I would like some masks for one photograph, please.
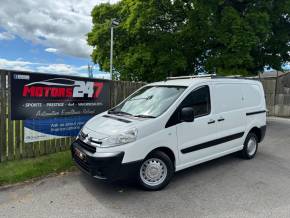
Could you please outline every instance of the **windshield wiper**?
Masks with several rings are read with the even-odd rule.
[[[150,100],[154,97],[153,96],[152,94],[151,96],[139,98],[134,98],[127,100],[130,101],[143,100]]]
[[[141,115],[134,115],[134,117],[147,118],[157,118],[154,116],[149,115],[145,115],[139,114]]]

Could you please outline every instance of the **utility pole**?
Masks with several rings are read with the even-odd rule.
[[[114,27],[116,27],[120,24],[119,23],[115,18],[111,20],[111,39],[110,54],[110,70],[111,80],[113,80],[113,48],[114,32]]]
[[[93,78],[93,66],[89,64],[88,65],[88,76],[89,78]]]

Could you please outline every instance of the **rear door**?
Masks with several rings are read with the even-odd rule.
[[[221,142],[220,150],[228,150],[233,149],[242,145],[243,143],[242,138],[244,134],[245,130],[246,119],[245,115],[243,89],[242,84],[236,83],[231,83],[222,82],[213,84],[213,101],[215,105],[214,113],[216,117],[217,123],[216,127],[219,134],[218,140]]]

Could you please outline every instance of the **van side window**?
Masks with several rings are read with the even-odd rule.
[[[196,117],[204,116],[210,114],[211,109],[211,105],[210,96],[209,86],[205,85],[198,88],[191,92],[183,101],[172,115],[168,121],[165,126],[165,128],[169,128],[170,127],[178,124],[181,123],[179,116],[181,108],[186,107],[193,107],[194,112]]]
[[[191,107],[193,108],[195,117],[197,117],[204,116],[209,114],[211,109],[210,96],[209,86],[203,86],[198,88],[193,91],[186,97],[182,103],[182,107]]]

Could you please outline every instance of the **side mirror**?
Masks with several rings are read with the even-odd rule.
[[[182,122],[193,122],[194,120],[194,112],[192,107],[185,107],[181,109],[181,111],[180,118]]]

